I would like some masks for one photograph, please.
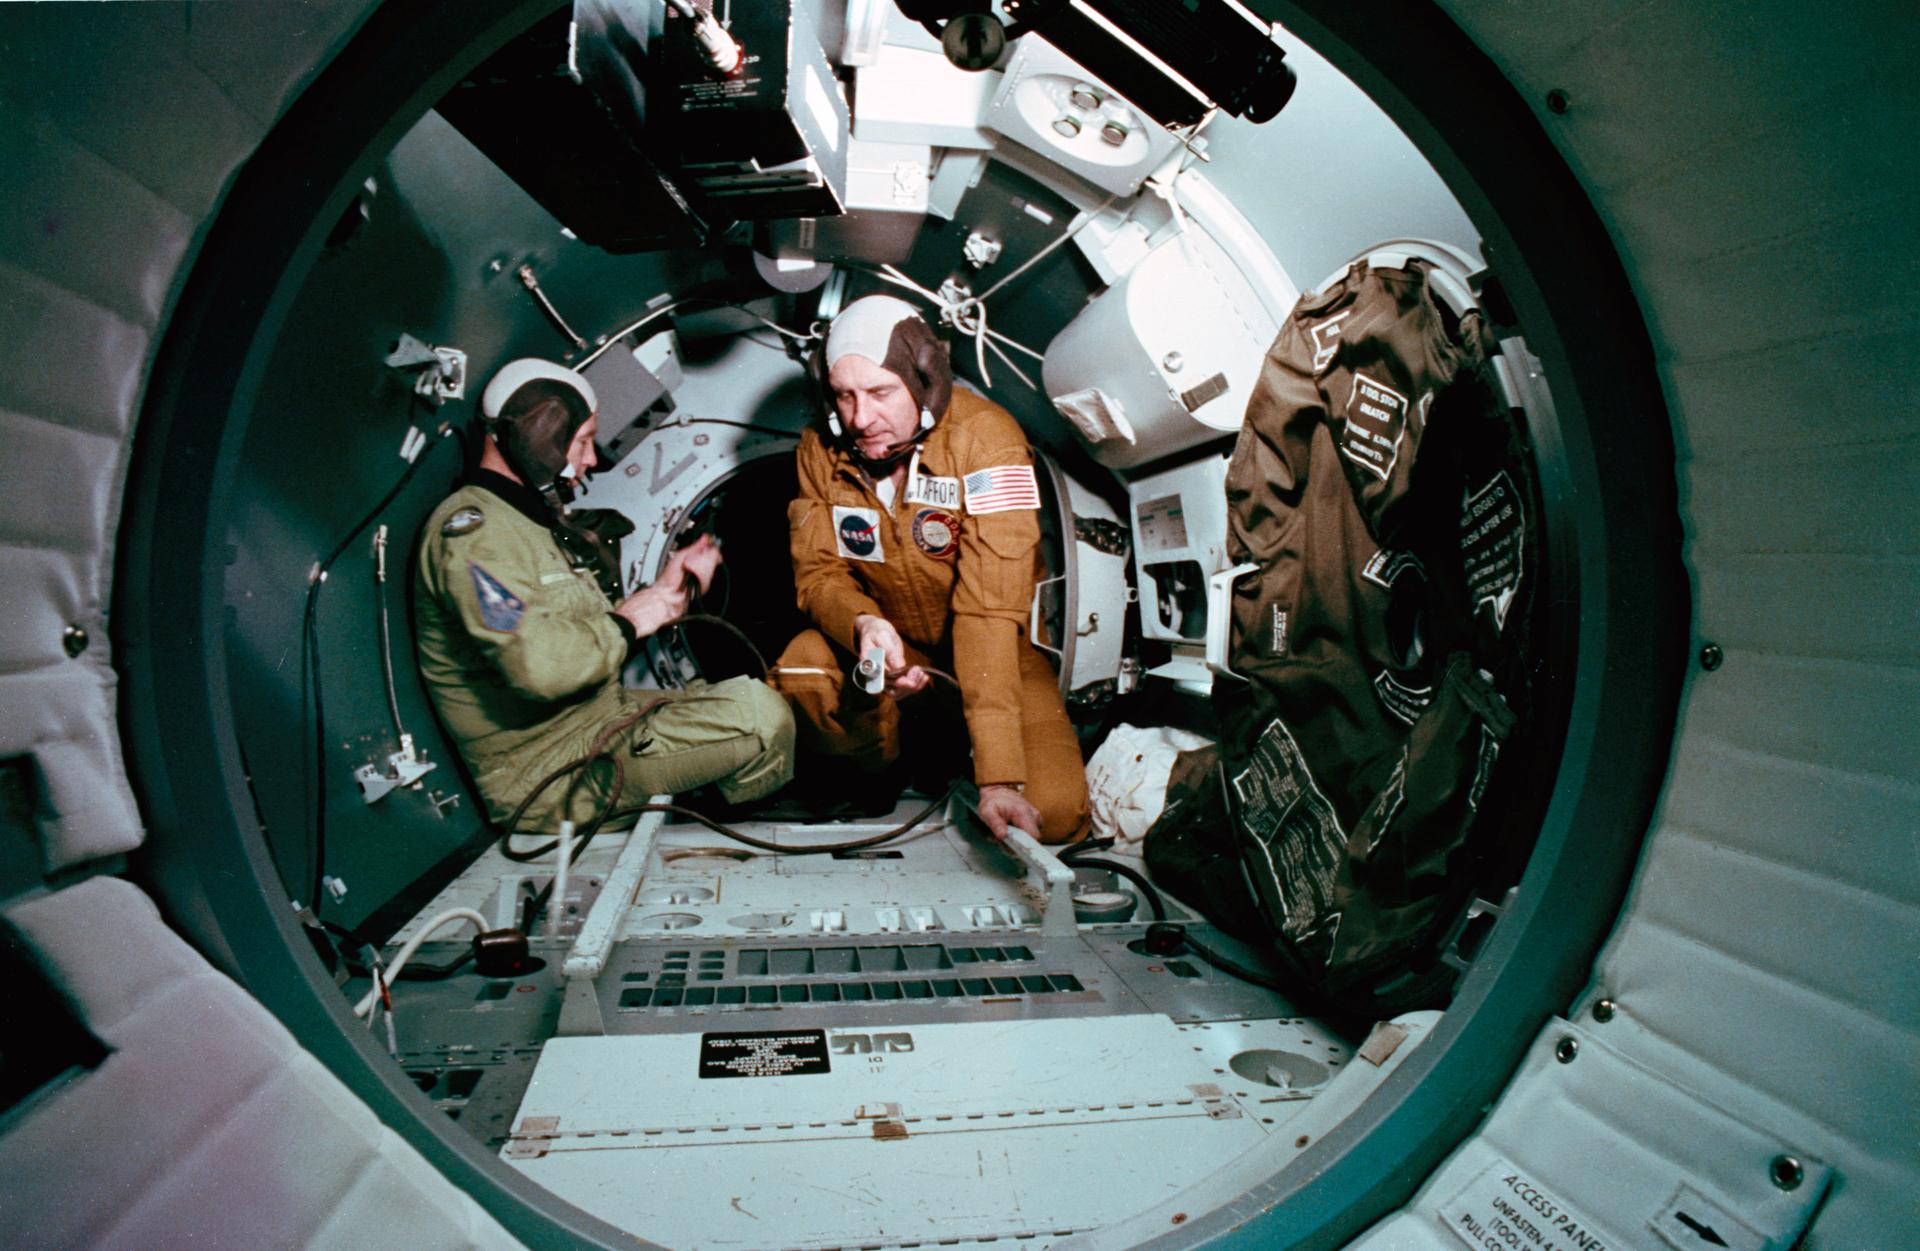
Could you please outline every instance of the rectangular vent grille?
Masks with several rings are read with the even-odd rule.
[[[871,981],[802,981],[688,986],[663,976],[658,986],[628,985],[620,992],[618,1007],[625,1009],[750,1005],[762,1006],[885,1001],[1015,997],[1035,994],[1084,992],[1084,986],[1072,973],[943,977]]]

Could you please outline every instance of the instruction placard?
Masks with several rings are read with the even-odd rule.
[[[1497,628],[1503,628],[1510,604],[1522,579],[1525,518],[1522,502],[1510,476],[1503,470],[1477,491],[1468,494],[1463,500],[1460,521],[1462,559],[1470,593],[1477,606],[1491,608]]]
[[[1285,904],[1284,934],[1298,944],[1322,924],[1339,919],[1333,905],[1339,869],[1346,856],[1346,835],[1331,804],[1314,780],[1302,751],[1282,721],[1276,717],[1256,741],[1246,768],[1232,778],[1244,832],[1262,850],[1268,872]]]
[[[1355,372],[1342,427],[1341,450],[1350,460],[1384,481],[1393,473],[1405,429],[1408,401],[1400,392],[1364,374]]]
[[[1163,552],[1187,548],[1189,542],[1182,498],[1176,493],[1140,503],[1136,508],[1137,532],[1141,546],[1147,552]]]
[[[1477,1251],[1624,1251],[1597,1232],[1588,1220],[1505,1159],[1498,1159],[1439,1210],[1443,1222],[1463,1243]]]
[[[699,1078],[778,1077],[831,1071],[824,1030],[792,1030],[701,1034]]]

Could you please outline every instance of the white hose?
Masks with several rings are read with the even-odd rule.
[[[557,933],[564,913],[575,824],[569,820],[562,820],[559,825],[556,865],[549,905],[549,933]]]
[[[392,962],[387,965],[384,978],[389,987],[396,981],[406,964],[435,931],[455,921],[469,921],[475,926],[476,932],[484,932],[490,928],[486,918],[471,908],[452,908],[434,917],[405,944]],[[374,988],[356,1005],[354,1012],[357,1017],[367,1018],[379,996],[378,978]]]

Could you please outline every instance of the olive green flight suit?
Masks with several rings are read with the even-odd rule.
[[[624,772],[620,806],[713,782],[730,802],[745,802],[776,790],[792,776],[793,724],[785,702],[764,683],[744,676],[680,691],[631,691],[619,681],[633,638],[588,570],[572,565],[546,525],[486,485],[468,484],[437,507],[424,528],[417,566],[416,624],[418,661],[442,722],[456,740],[495,821],[503,821],[550,772],[589,753],[605,728],[657,699],[660,704],[612,739]],[[607,799],[613,772],[604,762],[587,771],[568,804],[571,778],[554,783],[530,806],[518,829],[554,829],[563,815],[580,822],[593,816]],[[510,497],[525,489],[487,474],[482,479]]]

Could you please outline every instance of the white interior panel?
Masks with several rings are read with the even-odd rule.
[[[1675,767],[1631,902],[1587,1000],[1608,995],[1622,1014],[1602,1029],[1611,1047],[1724,1107],[1739,1108],[1829,1161],[1840,1175],[1807,1245],[1819,1248],[1880,1245],[1910,1229],[1920,1172],[1912,1091],[1920,1081],[1920,1004],[1910,987],[1920,908],[1915,886],[1920,804],[1912,587],[1920,536],[1912,511],[1920,437],[1911,371],[1900,365],[1920,320],[1911,264],[1913,145],[1888,140],[1910,126],[1916,101],[1903,82],[1920,34],[1906,6],[1877,2],[1834,11],[1708,4],[1558,13],[1546,22],[1534,10],[1448,5],[1524,93],[1594,194],[1643,302],[1676,426],[1696,597],[1696,639],[1725,646],[1724,667],[1694,674],[1683,706]],[[1628,1133],[1655,1134],[1651,1110],[1622,1118]],[[1543,108],[1549,88],[1569,94],[1564,116]]]
[[[97,1068],[75,1074],[15,1113],[0,1140],[0,1176],[10,1244],[39,1247],[295,1246],[322,1247],[514,1248],[521,1245],[388,1129],[256,1002],[171,934],[146,896],[117,879],[97,878],[14,907],[7,913],[110,1054]]]

